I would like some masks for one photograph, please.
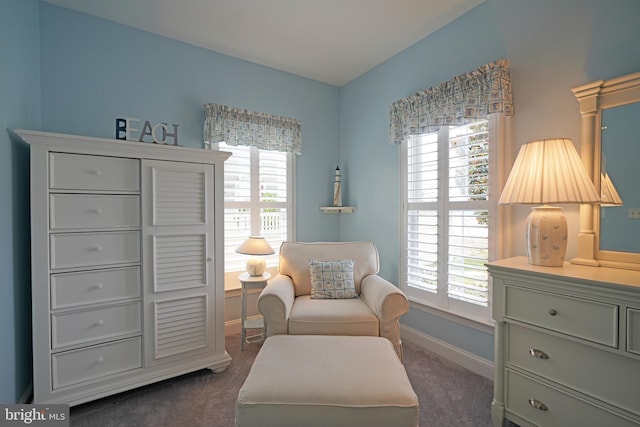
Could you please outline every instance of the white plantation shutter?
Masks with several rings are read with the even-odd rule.
[[[415,289],[437,293],[438,283],[438,214],[437,210],[438,192],[438,133],[433,133],[409,140],[407,154],[408,171],[407,180],[407,213],[406,217],[407,225],[407,251],[406,255],[407,277],[407,285]]]
[[[225,271],[241,271],[244,267],[246,260],[244,256],[234,251],[251,233],[251,192],[250,147],[243,146],[233,147],[220,144],[220,149],[233,153],[225,162],[224,181],[224,189],[225,215],[224,226],[225,238],[224,242],[225,254]]]
[[[414,299],[443,308],[464,316],[484,320],[489,320],[488,275],[484,264],[490,260],[491,247],[496,201],[490,200],[491,190],[490,167],[490,148],[488,120],[481,120],[476,122],[454,127],[443,127],[437,132],[412,137],[406,143],[406,153],[403,157],[405,176],[404,225],[406,238],[403,253],[405,270],[404,289]]]
[[[292,214],[291,170],[292,154],[283,152],[262,150],[248,146],[230,146],[219,142],[219,150],[231,152],[232,156],[225,162],[225,272],[240,272],[245,270],[247,256],[234,251],[250,235],[263,236],[277,253],[266,257],[268,267],[277,266],[279,246],[284,240],[292,240],[292,228],[290,215]]]
[[[449,129],[449,151],[448,162],[449,166],[448,229],[448,293],[450,298],[488,307],[488,274],[484,264],[489,261],[489,214],[494,215],[494,209],[490,213],[489,192],[489,155],[488,122],[485,120]]]
[[[290,198],[288,193],[287,176],[287,153],[272,151],[259,151],[259,203],[260,209],[259,228],[259,234],[266,239],[276,252],[267,258],[267,264],[276,266],[278,261],[278,251],[281,243],[287,239],[289,206],[287,202]]]

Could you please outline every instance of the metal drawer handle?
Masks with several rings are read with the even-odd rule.
[[[103,326],[104,324],[104,320],[98,320],[96,323],[97,326]]]
[[[99,357],[96,361],[96,363],[100,364],[104,363],[104,359],[103,357]]]
[[[532,356],[537,358],[546,360],[549,359],[549,356],[544,352],[540,350],[531,348],[528,353]]]
[[[102,171],[98,169],[95,169],[91,171],[91,173],[97,176],[102,176]]]
[[[92,209],[92,211],[91,212],[98,215],[101,215],[103,211],[102,210],[101,208],[95,208],[97,209]]]
[[[95,286],[96,289],[103,289],[104,287],[103,283],[97,283]]]
[[[529,399],[529,404],[534,408],[543,411],[548,411],[548,407],[543,403],[535,399]]]
[[[99,252],[103,250],[103,246],[101,245],[96,245],[91,247],[92,250],[95,251]]]
[[[555,316],[557,315],[557,311],[554,309],[550,309],[549,308],[548,313],[551,316]]]

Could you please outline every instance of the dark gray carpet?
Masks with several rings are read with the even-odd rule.
[[[234,423],[234,404],[239,391],[261,344],[246,344],[244,353],[240,351],[240,336],[227,337],[227,350],[233,359],[230,366],[223,373],[215,374],[208,370],[203,370],[71,408],[71,426],[77,427],[120,426],[215,427],[232,427]],[[440,359],[412,344],[404,342],[405,364],[409,377],[420,403],[420,427],[491,427],[490,405],[492,398],[492,381]]]

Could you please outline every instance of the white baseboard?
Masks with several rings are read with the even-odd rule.
[[[457,347],[412,328],[401,324],[401,338],[414,344],[442,358],[452,362],[460,366],[486,378],[493,380],[494,376],[494,363]]]

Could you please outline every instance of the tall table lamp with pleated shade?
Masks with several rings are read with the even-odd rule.
[[[601,172],[601,185],[602,205],[603,207],[618,206],[622,206],[623,202],[610,177],[607,172]]]
[[[255,236],[250,236],[234,251],[241,254],[251,255],[251,257],[246,264],[246,269],[250,276],[260,276],[265,272],[266,266],[266,261],[263,256],[274,254],[274,251],[267,241],[263,237]]]
[[[529,142],[522,146],[516,159],[498,203],[503,204],[534,204],[543,206],[532,207],[527,219],[526,248],[530,264],[545,266],[562,266],[566,255],[568,233],[566,220],[560,207],[549,206],[553,203],[585,203],[592,204],[601,203],[601,196],[586,172],[571,140],[562,138],[540,140]]]

